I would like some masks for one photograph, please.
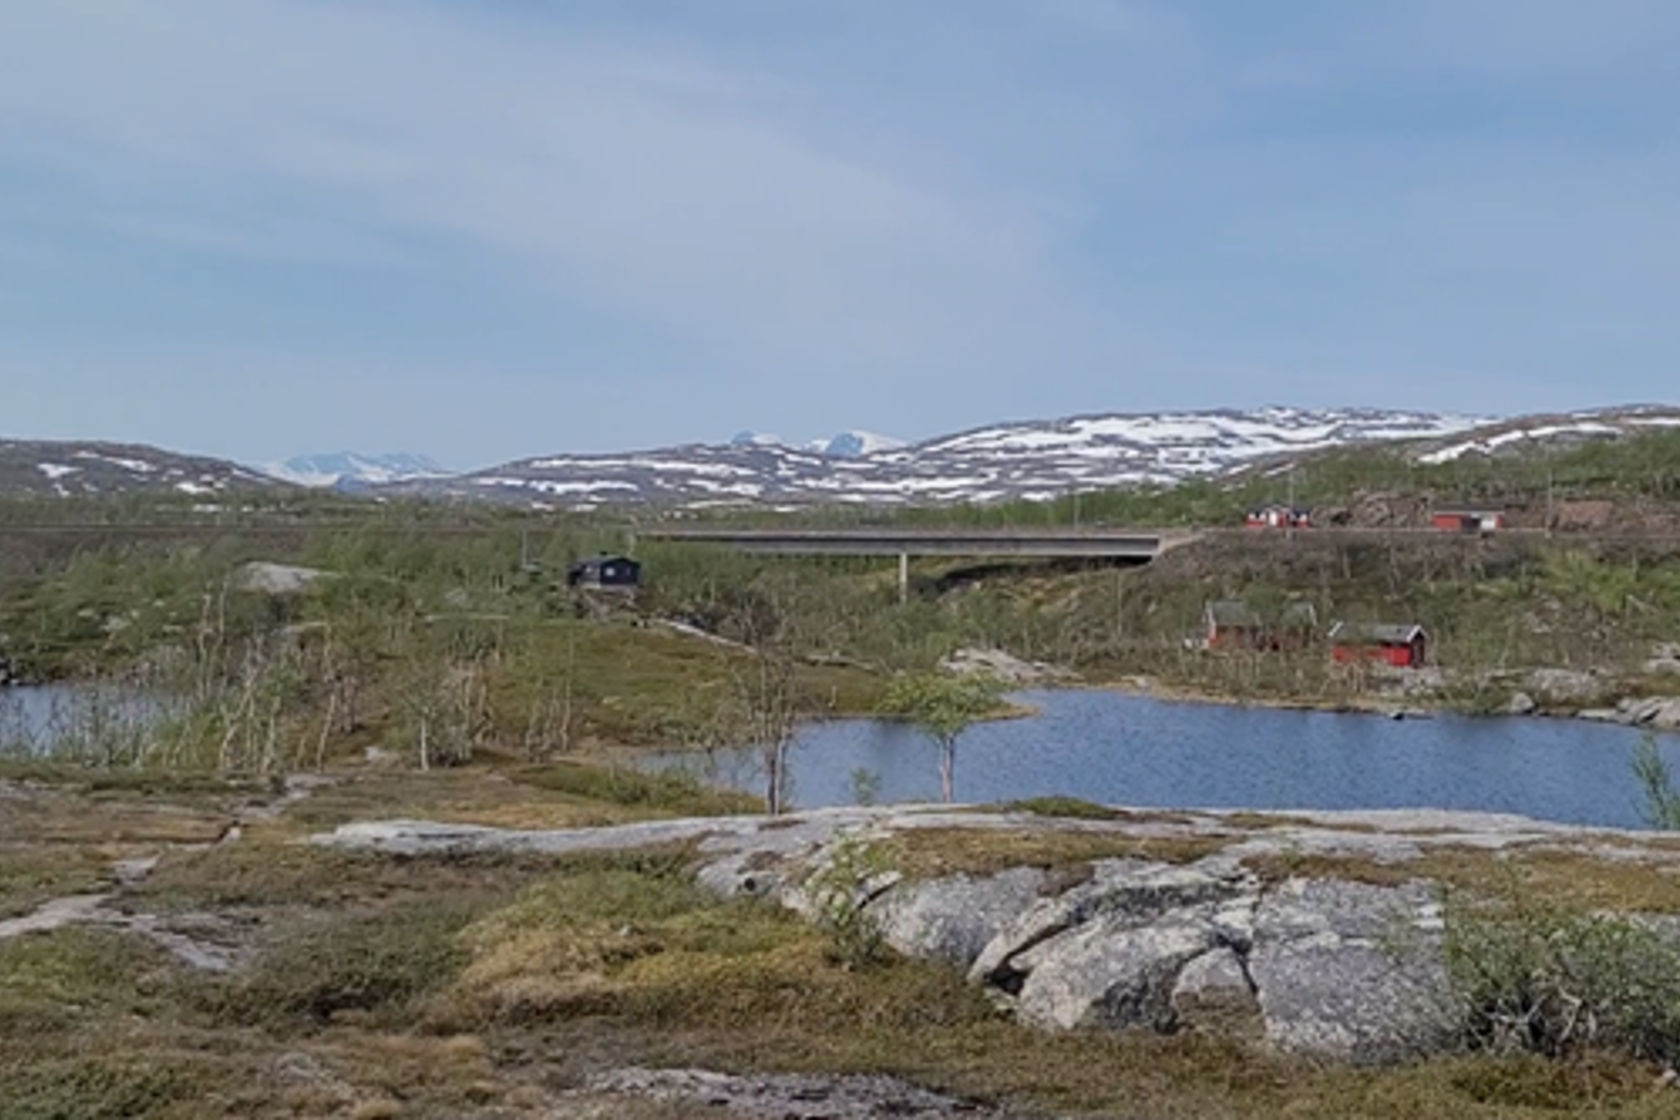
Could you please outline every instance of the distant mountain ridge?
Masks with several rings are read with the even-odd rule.
[[[842,454],[784,445],[773,437],[744,433],[728,444],[698,444],[618,454],[557,455],[526,459],[452,478],[397,487],[401,491],[466,499],[477,498],[569,508],[588,508],[604,504],[651,504],[688,508],[762,503],[792,505],[831,503],[880,506],[1049,498],[1068,491],[1136,484],[1167,484],[1218,473],[1260,458],[1361,442],[1453,436],[1489,422],[1485,418],[1417,411],[1273,408],[1139,414],[1097,414],[1053,420],[998,424],[902,446],[883,440],[872,446],[862,436]]]
[[[871,432],[855,429],[842,432],[828,438],[810,441],[804,444],[791,444],[774,435],[747,430],[736,433],[729,442],[731,446],[781,447],[796,450],[802,450],[837,458],[854,458],[884,450],[891,450],[907,446],[907,441]]]
[[[283,461],[264,464],[260,469],[270,477],[311,488],[356,489],[426,478],[443,477],[450,473],[427,455],[405,452],[370,454],[342,451],[298,456]]]
[[[1273,470],[1280,461],[1345,445],[1403,441],[1404,454],[1423,464],[1510,455],[1663,429],[1680,429],[1680,406],[1640,405],[1499,419],[1406,410],[1273,408],[1137,414],[1096,414],[1052,420],[997,424],[906,445],[868,433],[850,432],[802,448],[750,433],[727,444],[693,444],[635,452],[536,457],[464,474],[447,474],[426,456],[341,453],[288,460],[289,482],[235,463],[130,444],[0,440],[0,495],[74,496],[156,491],[209,495],[232,489],[324,485],[385,496],[502,502],[536,508],[590,509],[604,505],[650,505],[674,509],[835,504],[884,507],[1020,499],[1041,500],[1074,491],[1228,476],[1242,470]]]
[[[86,497],[138,492],[172,493],[209,496],[231,490],[278,486],[276,481],[260,473],[227,460],[177,453],[146,445],[92,441],[0,440],[0,496]]]

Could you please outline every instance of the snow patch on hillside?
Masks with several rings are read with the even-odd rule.
[[[531,500],[569,494],[604,500],[707,509],[726,501],[797,505],[827,502],[884,505],[992,501],[1012,498],[1047,499],[1075,490],[1138,484],[1168,484],[1221,472],[1256,458],[1309,451],[1342,444],[1404,438],[1438,438],[1462,433],[1484,422],[1473,417],[1401,411],[1271,408],[1249,411],[1087,415],[1051,421],[1000,424],[908,445],[867,432],[846,432],[822,444],[795,448],[766,435],[745,432],[723,445],[694,444],[625,454],[553,455],[507,464],[434,487],[421,486],[421,492],[446,494],[493,493],[509,499],[522,492]]]
[[[1453,462],[1468,456],[1491,456],[1526,445],[1546,443],[1565,445],[1598,439],[1615,438],[1654,428],[1680,427],[1680,412],[1645,407],[1634,410],[1612,410],[1596,413],[1578,413],[1563,417],[1549,416],[1527,418],[1511,422],[1508,426],[1494,425],[1465,440],[1447,443],[1418,456],[1418,462],[1433,465]]]

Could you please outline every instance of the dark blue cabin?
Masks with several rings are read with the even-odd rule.
[[[641,564],[627,557],[604,554],[577,562],[568,569],[566,577],[567,586],[577,588],[612,590],[633,590],[640,585]]]

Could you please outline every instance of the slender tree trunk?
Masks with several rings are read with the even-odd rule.
[[[782,742],[766,745],[764,752],[764,763],[767,781],[765,798],[767,815],[779,816],[783,810],[784,775],[785,763],[785,747]]]
[[[941,758],[940,762],[942,797],[944,802],[948,804],[954,802],[954,774],[955,742],[953,738],[941,741]]]

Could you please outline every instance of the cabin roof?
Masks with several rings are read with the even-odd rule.
[[[582,572],[610,565],[626,565],[636,568],[640,568],[640,563],[633,559],[621,555],[611,554],[602,554],[583,559],[573,564],[569,570],[576,572]]]
[[[1229,599],[1209,601],[1206,605],[1205,614],[1208,620],[1218,627],[1236,629],[1259,629],[1268,625],[1262,616],[1242,600]],[[1285,629],[1315,626],[1317,620],[1316,611],[1311,603],[1293,602],[1285,605],[1278,617],[1277,626]]]
[[[1407,645],[1427,635],[1424,628],[1418,623],[1373,623],[1337,621],[1328,634],[1334,643],[1353,645]]]
[[[1257,628],[1261,626],[1260,617],[1241,600],[1215,600],[1207,603],[1205,610],[1208,620],[1218,626],[1228,628]]]

